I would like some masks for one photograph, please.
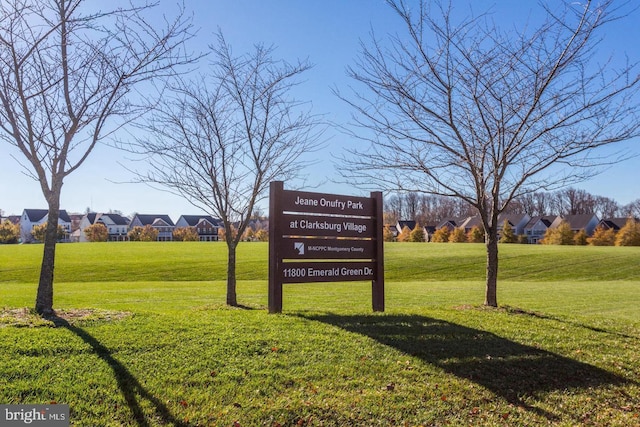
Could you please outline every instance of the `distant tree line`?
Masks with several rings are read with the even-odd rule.
[[[640,217],[640,198],[626,205],[622,205],[609,197],[594,195],[584,190],[571,188],[550,192],[537,192],[514,198],[505,210],[505,214],[527,214],[531,216],[552,215],[568,215],[595,214],[600,218]],[[401,220],[412,220],[422,225],[436,225],[445,219],[472,216],[476,214],[472,207],[460,199],[442,196],[411,192],[389,194],[386,198],[384,203],[386,224],[393,224]]]
[[[630,217],[617,233],[614,229],[598,226],[590,237],[583,228],[575,233],[568,222],[562,221],[557,227],[548,229],[539,243],[547,245],[580,245],[603,246],[640,246],[640,221]],[[478,226],[474,226],[469,232],[465,232],[464,228],[458,227],[452,230],[448,227],[442,227],[438,229],[430,236],[429,241],[433,243],[485,243],[485,232]],[[391,225],[387,224],[384,228],[384,241],[389,242],[425,242],[425,230],[417,223],[412,231],[406,224],[396,236],[391,229]],[[504,221],[499,243],[516,243],[525,244],[529,243],[527,235],[516,235],[509,222]]]

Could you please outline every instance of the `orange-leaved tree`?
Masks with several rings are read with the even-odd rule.
[[[107,226],[102,223],[98,222],[87,227],[83,231],[88,241],[93,242],[107,242],[109,235]]]

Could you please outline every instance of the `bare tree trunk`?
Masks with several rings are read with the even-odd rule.
[[[498,249],[497,226],[495,225],[487,229],[486,236],[487,262],[486,267],[486,286],[485,299],[484,306],[498,307],[497,298],[498,261]]]
[[[227,277],[227,292],[226,301],[227,305],[232,306],[237,306],[236,281],[236,253],[237,243],[227,240],[228,252]]]
[[[165,21],[165,28],[152,28],[145,16],[156,4],[145,4],[92,12],[82,5],[89,2],[78,0],[35,1],[31,0],[6,0],[0,2],[0,60],[2,67],[0,82],[0,143],[9,143],[23,153],[26,173],[39,182],[49,209],[48,224],[44,238],[44,251],[36,300],[36,311],[44,316],[53,314],[53,288],[55,253],[58,236],[58,218],[63,180],[82,165],[100,141],[134,119],[155,108],[153,93],[148,92],[140,99],[134,88],[147,82],[163,80],[194,60],[185,50],[184,42],[192,37],[191,19],[185,19],[184,10],[180,6],[176,17]],[[112,119],[119,118],[113,125],[107,125]],[[133,95],[135,102],[128,98]]]
[[[37,313],[43,316],[49,316],[54,314],[53,305],[53,288],[54,276],[55,254],[58,235],[59,201],[50,202],[47,223],[44,238],[44,250],[36,299],[36,304],[35,308]]]

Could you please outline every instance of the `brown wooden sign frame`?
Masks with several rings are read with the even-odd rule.
[[[372,306],[374,311],[383,312],[385,307],[384,288],[383,217],[382,192],[372,192],[370,198],[341,195],[284,190],[283,181],[275,181],[270,184],[269,225],[269,281],[268,304],[270,313],[282,313],[283,284],[298,283],[364,281],[372,281]]]

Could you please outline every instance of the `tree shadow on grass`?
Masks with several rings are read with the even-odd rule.
[[[517,343],[483,330],[475,329],[438,319],[415,315],[371,315],[349,316],[328,314],[324,315],[303,315],[302,317],[332,325],[372,338],[379,342],[422,360],[460,378],[472,381],[488,389],[510,403],[524,408],[550,420],[557,420],[560,416],[526,404],[527,397],[536,397],[539,393],[630,383],[626,379],[603,369],[537,348]]]
[[[506,311],[512,314],[528,316],[545,320],[552,320],[558,322],[567,324],[572,326],[590,330],[594,332],[617,336],[621,338],[627,339],[640,340],[639,336],[627,334],[620,332],[594,326],[583,323],[572,321],[556,316],[539,313],[534,311],[521,309],[516,307],[504,306],[503,307]]]
[[[142,427],[151,425],[144,413],[139,402],[143,399],[149,401],[155,409],[156,415],[161,423],[169,423],[175,426],[189,426],[189,424],[177,419],[163,402],[153,395],[141,385],[137,378],[120,362],[113,357],[109,349],[85,330],[71,324],[66,320],[60,317],[53,317],[48,320],[52,320],[57,327],[64,327],[76,335],[89,345],[100,358],[109,365],[113,372],[114,376],[137,425]]]

